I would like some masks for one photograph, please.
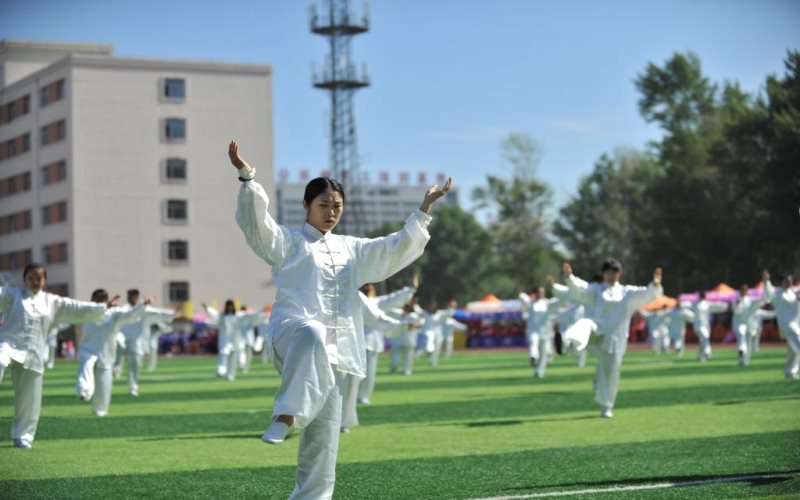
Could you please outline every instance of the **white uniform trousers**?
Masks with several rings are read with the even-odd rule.
[[[699,352],[698,359],[701,361],[706,361],[711,359],[712,350],[710,340],[710,331],[706,328],[698,328],[696,332],[698,339],[699,344],[698,345]]]
[[[159,333],[152,333],[150,339],[150,345],[148,365],[148,371],[152,372],[156,369],[159,352],[159,341],[160,337]]]
[[[440,333],[433,333],[433,340],[434,346],[433,350],[430,354],[429,359],[429,364],[432,366],[438,366],[438,360],[441,355],[443,346],[444,338]]]
[[[14,387],[14,399],[15,409],[11,432],[12,440],[23,439],[32,443],[34,439],[41,412],[42,390],[43,375],[34,371],[25,369],[23,364],[11,360],[8,366]],[[0,382],[3,377],[4,366],[0,363]]]
[[[580,368],[584,368],[586,365],[586,363],[588,352],[585,348],[584,350],[578,351],[576,355],[577,359],[577,366]]]
[[[787,360],[785,367],[785,374],[787,378],[798,378],[798,373],[800,370],[800,323],[796,320],[788,323],[779,325],[781,332],[786,340],[788,345]]]
[[[349,429],[359,425],[357,410],[358,394],[358,390],[362,379],[352,374],[345,374],[342,376],[341,391],[343,400],[342,405],[342,410],[341,427]]]
[[[615,353],[610,353],[604,350],[599,347],[599,342],[592,342],[589,347],[597,358],[597,365],[594,382],[595,390],[595,401],[603,408],[613,408],[618,391],[620,382],[620,376],[622,360],[622,355]]]
[[[131,394],[138,394],[138,382],[139,370],[142,364],[143,358],[142,354],[137,353],[129,346],[126,354],[128,365],[128,389]]]
[[[444,338],[444,356],[443,354],[444,359],[450,359],[453,353],[454,345],[454,335],[451,333]]]
[[[734,333],[736,338],[738,351],[740,352],[742,356],[740,362],[741,364],[745,365],[745,366],[749,364],[750,353],[748,347],[749,343],[748,336],[748,329],[746,324],[741,324],[734,328]]]
[[[274,365],[281,375],[281,384],[276,395],[273,416],[291,415],[301,430],[295,488],[289,499],[328,499],[332,497],[335,481],[335,469],[342,415],[342,374],[335,372],[328,359],[324,343],[325,327],[318,321],[286,320],[271,339],[274,350]]]
[[[573,352],[579,352],[587,348],[591,334],[597,331],[597,326],[595,321],[587,318],[581,318],[568,328],[562,335],[562,352],[566,353]]]
[[[106,416],[108,413],[112,391],[113,379],[113,368],[104,366],[98,362],[97,356],[83,353],[79,357],[79,364],[78,377],[76,389],[77,395],[85,400],[92,400],[93,413],[97,416]]]
[[[360,382],[358,392],[358,401],[363,402],[369,402],[374,391],[376,380],[379,356],[379,352],[367,350],[366,355],[366,378]]]

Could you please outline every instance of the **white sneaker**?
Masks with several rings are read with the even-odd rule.
[[[357,401],[358,404],[367,405],[368,407],[371,403],[369,399],[362,398],[358,398]]]
[[[350,433],[350,430],[346,427],[342,426],[341,428],[340,426],[340,433],[345,434]]]
[[[13,444],[14,448],[28,449],[32,448],[32,443],[26,439],[18,438],[19,439],[14,439]]]
[[[283,443],[286,438],[291,433],[292,427],[283,422],[275,419],[270,426],[262,436],[262,441],[271,444],[275,444],[275,445]]]
[[[786,379],[791,380],[798,380],[798,378],[800,378],[797,373],[788,373],[790,374],[786,374]]]
[[[129,389],[129,394],[134,397],[138,397],[139,396],[138,389],[139,388]]]
[[[98,417],[104,417],[108,415],[108,412],[106,411],[93,411],[93,414]]]
[[[604,407],[601,412],[601,417],[606,418],[613,418],[613,412],[611,407]]]

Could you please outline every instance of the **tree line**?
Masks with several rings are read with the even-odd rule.
[[[525,134],[510,134],[501,144],[503,156],[512,173],[507,177],[488,175],[485,184],[471,192],[473,209],[488,209],[491,213],[487,226],[479,224],[472,212],[451,206],[438,208],[430,231],[435,235],[422,259],[387,283],[392,288],[409,282],[413,272],[424,277],[419,299],[424,303],[436,300],[441,305],[454,298],[462,303],[490,292],[503,297],[515,296],[519,289],[531,290],[550,274],[557,276],[560,261],[570,260],[577,275],[591,279],[603,259],[611,255],[625,264],[624,282],[646,284],[656,266],[665,268],[665,291],[672,296],[685,291],[706,290],[723,281],[733,286],[757,281],[761,269],[768,268],[777,274],[800,271],[800,51],[788,52],[783,76],[767,75],[763,91],[748,94],[735,82],[712,83],[703,73],[700,59],[693,53],[676,53],[662,65],[651,63],[635,78],[640,116],[661,128],[663,136],[637,150],[618,148],[598,158],[591,172],[580,180],[576,194],[556,212],[551,187],[536,176],[540,149],[535,139]]]

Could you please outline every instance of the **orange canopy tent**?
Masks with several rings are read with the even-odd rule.
[[[670,308],[674,307],[677,303],[677,299],[663,295],[645,306],[641,309],[648,311],[658,310],[664,308]]]
[[[720,283],[710,291],[712,292],[722,294],[732,294],[736,292],[736,290],[732,288],[725,283]]]

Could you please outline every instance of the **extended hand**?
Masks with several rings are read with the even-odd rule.
[[[770,273],[765,268],[762,273],[762,281],[766,282],[767,281],[770,279]]]
[[[566,262],[564,262],[562,266],[562,271],[565,277],[570,277],[573,273],[570,263]]]
[[[442,188],[439,188],[437,184],[435,184],[427,190],[425,197],[420,207],[423,212],[429,213],[431,207],[435,202],[446,194],[450,189],[452,180],[449,176],[447,180]]]
[[[660,285],[661,284],[662,276],[662,268],[659,267],[655,269],[653,277],[653,283]]]
[[[120,295],[115,295],[114,297],[110,299],[107,303],[107,308],[116,307],[116,301],[120,299]]]
[[[248,163],[239,155],[239,146],[237,141],[231,141],[229,145],[228,155],[233,166],[240,170],[243,169],[246,171],[252,170]]]

